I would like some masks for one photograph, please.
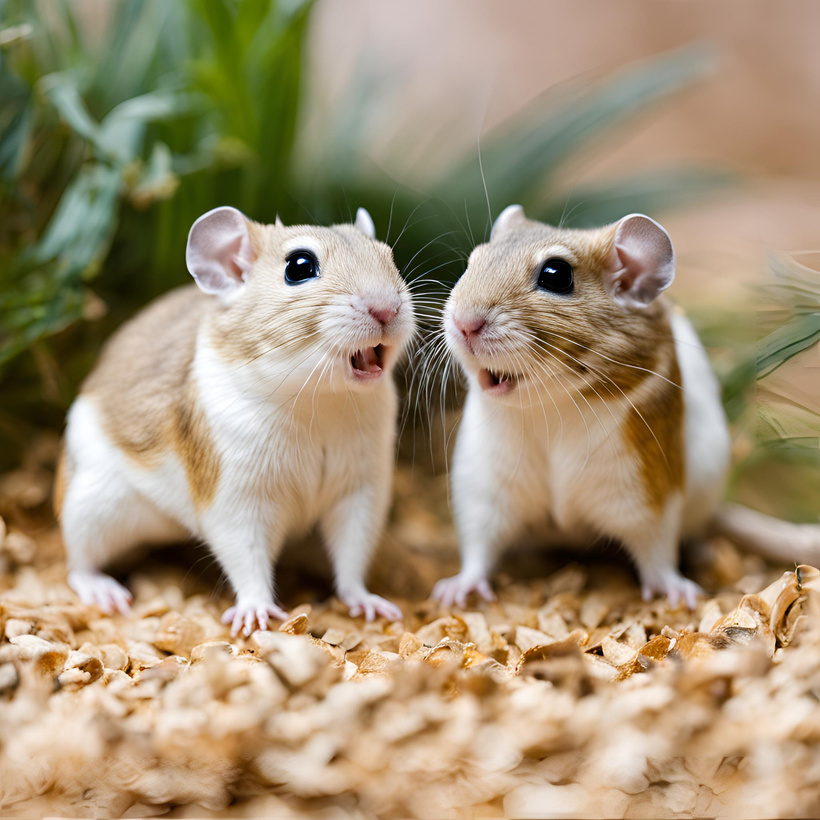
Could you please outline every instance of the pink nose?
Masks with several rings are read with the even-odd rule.
[[[368,309],[369,314],[378,322],[382,325],[386,325],[395,318],[398,312],[399,308],[394,306],[387,307],[381,306],[377,307],[373,306],[369,306]]]
[[[486,319],[480,316],[464,317],[458,316],[454,316],[453,321],[455,325],[467,341],[478,335],[486,324]]]

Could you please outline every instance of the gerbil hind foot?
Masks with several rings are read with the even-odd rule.
[[[483,600],[489,602],[495,600],[495,596],[486,577],[463,573],[438,581],[433,589],[431,597],[441,605],[445,607],[450,607],[457,605],[462,608],[466,608],[468,596],[474,591]]]
[[[339,591],[339,598],[349,609],[350,617],[357,617],[363,615],[368,622],[372,622],[377,615],[394,622],[403,620],[403,614],[400,608],[391,602],[362,588],[352,591]]]
[[[666,595],[671,609],[677,609],[683,602],[689,610],[694,610],[697,605],[697,597],[704,594],[703,589],[696,583],[686,578],[674,569],[670,569],[649,574],[642,574],[641,585],[643,601],[649,602],[657,595]]]
[[[224,612],[222,616],[222,623],[231,625],[231,636],[236,637],[241,629],[246,637],[252,634],[255,624],[261,630],[267,630],[270,619],[273,618],[285,621],[288,617],[288,613],[271,602],[261,602],[250,600],[237,600],[236,604]]]
[[[122,585],[109,575],[95,570],[74,570],[68,573],[68,584],[85,604],[96,606],[108,615],[118,612],[122,614],[129,614],[132,600],[131,593]]]

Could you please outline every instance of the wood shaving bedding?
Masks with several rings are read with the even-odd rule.
[[[431,515],[443,486],[400,466],[396,511],[376,570],[378,591],[393,591],[406,616],[401,624],[351,619],[333,598],[296,606],[279,630],[232,640],[219,618],[230,597],[191,582],[191,567],[148,564],[128,576],[136,597],[132,616],[110,618],[79,604],[66,585],[60,536],[43,511],[42,470],[28,482],[20,474],[4,478],[0,508],[0,668],[0,805],[3,815],[369,817],[802,817],[820,814],[820,572],[812,567],[773,570],[721,541],[695,566],[697,580],[721,591],[702,600],[696,613],[670,611],[664,602],[644,603],[626,569],[584,560],[546,572],[500,573],[497,602],[464,610],[443,610],[419,594],[453,562],[453,535],[444,513]]]

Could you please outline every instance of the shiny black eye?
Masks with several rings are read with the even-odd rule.
[[[284,276],[286,283],[291,285],[298,284],[312,278],[316,278],[319,274],[319,268],[317,259],[312,252],[305,250],[298,250],[289,254],[286,259],[285,272]]]
[[[544,263],[539,272],[537,286],[542,289],[559,294],[567,294],[572,292],[574,285],[573,269],[566,260],[556,257],[551,257]]]

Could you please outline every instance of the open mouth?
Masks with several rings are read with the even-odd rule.
[[[349,360],[354,378],[361,380],[374,380],[380,378],[384,372],[383,366],[386,349],[383,345],[379,344],[378,345],[360,350],[351,356]]]
[[[518,381],[518,376],[497,371],[491,371],[485,368],[479,371],[479,383],[483,391],[495,395],[505,395],[511,392],[515,387]]]

